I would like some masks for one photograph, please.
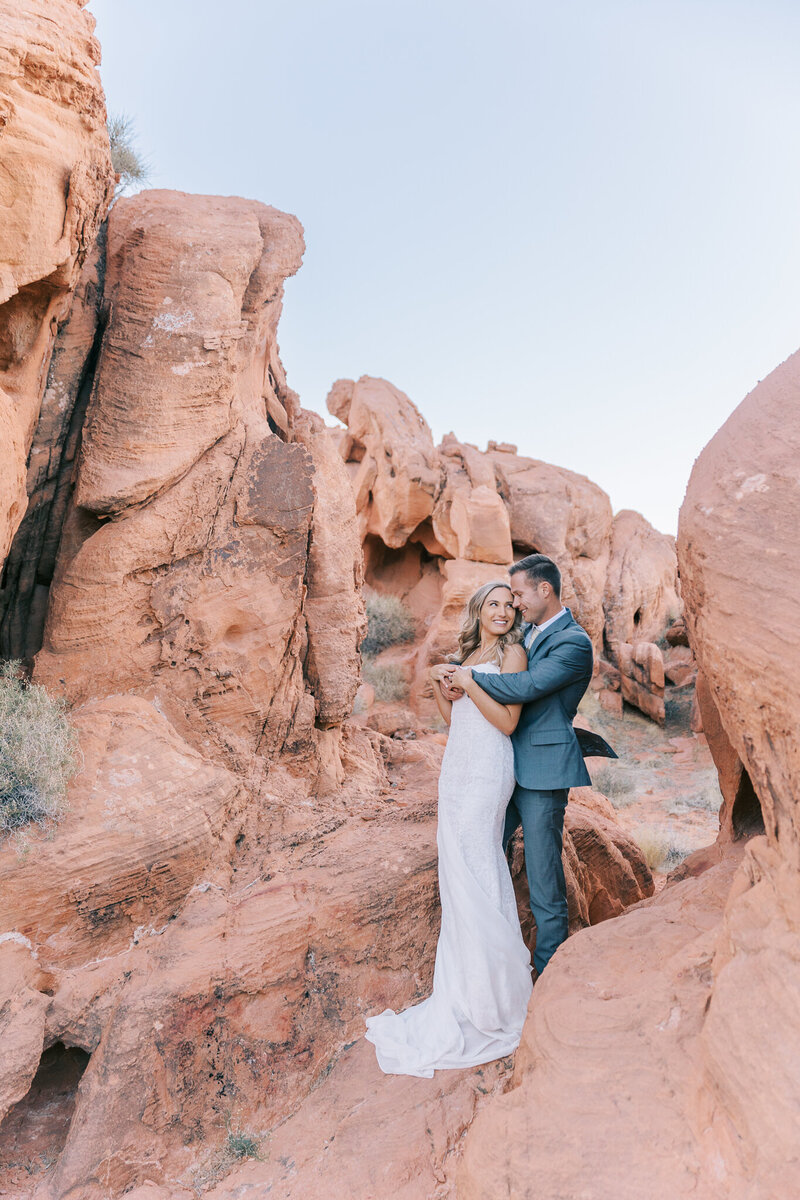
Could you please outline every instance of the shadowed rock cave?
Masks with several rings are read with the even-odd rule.
[[[765,833],[765,826],[760,802],[747,772],[743,767],[733,806],[731,819],[735,839],[743,839]]]
[[[10,1110],[0,1126],[0,1172],[19,1173],[22,1177],[38,1175],[54,1164],[64,1147],[75,1107],[78,1087],[91,1056],[80,1047],[68,1047],[58,1042],[43,1052],[37,1072],[26,1095]]]

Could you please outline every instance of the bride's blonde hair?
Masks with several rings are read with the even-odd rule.
[[[454,659],[461,664],[481,644],[481,611],[488,594],[499,587],[510,591],[509,584],[501,579],[482,585],[469,599],[466,606],[458,641],[458,649]],[[504,652],[507,646],[523,641],[520,613],[515,611],[514,623],[508,632],[500,636],[489,661],[502,666]]]

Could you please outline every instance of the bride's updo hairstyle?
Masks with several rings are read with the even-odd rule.
[[[497,588],[503,588],[510,591],[508,583],[501,580],[485,583],[472,595],[467,603],[458,641],[458,649],[452,660],[461,663],[481,644],[481,610],[488,595]],[[516,609],[514,623],[509,631],[499,637],[490,661],[502,667],[503,655],[506,647],[523,641],[520,612]]]

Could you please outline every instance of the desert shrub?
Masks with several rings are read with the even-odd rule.
[[[214,1150],[198,1165],[191,1172],[191,1181],[197,1192],[204,1191],[221,1180],[238,1164],[244,1160],[249,1159],[264,1161],[267,1156],[262,1151],[262,1139],[251,1132],[238,1128],[233,1128],[229,1116],[226,1120],[227,1136],[222,1146]]]
[[[620,801],[622,797],[630,796],[626,803],[632,803],[635,797],[629,794],[634,793],[634,781],[619,768],[604,764],[592,770],[592,786],[610,799]],[[618,807],[625,805],[618,803]]]
[[[680,806],[687,809],[714,812],[718,811],[722,803],[722,796],[718,788],[709,787],[699,792],[681,797],[676,803]]]
[[[362,668],[362,678],[374,688],[376,701],[393,702],[405,700],[408,693],[408,686],[402,668],[395,664],[376,664],[370,659],[365,659]]]
[[[136,134],[132,119],[124,114],[109,115],[107,124],[113,170],[120,176],[115,194],[120,194],[130,187],[142,186],[149,180],[150,168],[136,146]]]
[[[397,596],[368,593],[366,597],[366,609],[368,625],[366,636],[361,646],[362,653],[366,655],[374,655],[390,646],[410,641],[414,638],[415,630],[414,618],[409,610]]]
[[[17,830],[32,823],[44,824],[58,817],[63,809],[67,783],[77,769],[79,761],[77,735],[68,718],[65,703],[49,694],[41,685],[32,684],[19,677],[19,663],[8,662],[0,666],[0,832]]]
[[[226,1140],[225,1149],[231,1157],[238,1160],[250,1158],[259,1159],[260,1141],[251,1134],[238,1130],[229,1132]]]
[[[638,828],[633,834],[633,838],[639,846],[650,870],[664,873],[673,870],[692,852],[692,847],[678,834],[666,829],[660,829],[648,826]]]
[[[692,691],[688,689],[685,693],[677,691],[665,698],[665,722],[668,727],[678,726],[688,731],[692,705]]]

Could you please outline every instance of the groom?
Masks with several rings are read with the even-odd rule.
[[[516,786],[507,810],[503,841],[504,850],[518,826],[522,823],[531,909],[538,928],[533,963],[539,974],[568,934],[566,885],[562,861],[563,824],[569,788],[591,783],[572,724],[578,705],[592,678],[593,658],[591,639],[561,603],[561,577],[557,565],[544,554],[532,554],[513,565],[509,571],[514,604],[529,627],[524,638],[529,661],[527,671],[506,674],[474,673],[473,681],[500,703],[524,705],[513,738]],[[462,668],[455,668],[453,684],[457,686]]]

